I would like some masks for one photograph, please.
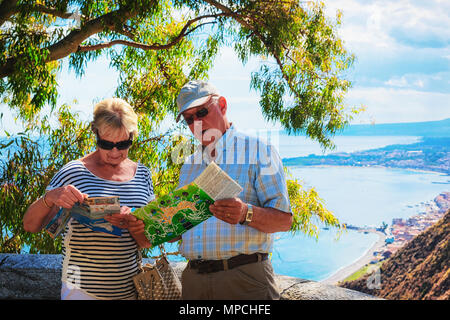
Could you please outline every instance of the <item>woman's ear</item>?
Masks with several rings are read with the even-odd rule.
[[[93,120],[90,125],[91,129],[94,134],[94,135],[98,135],[98,131],[94,124]]]

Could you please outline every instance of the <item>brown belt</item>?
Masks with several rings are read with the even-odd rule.
[[[188,266],[193,269],[196,269],[198,273],[211,273],[226,270],[232,269],[242,265],[263,261],[268,258],[268,253],[255,253],[250,255],[242,254],[238,255],[230,258],[226,260],[201,260],[203,259],[195,260],[190,260]]]

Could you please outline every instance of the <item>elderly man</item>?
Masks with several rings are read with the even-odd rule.
[[[272,249],[274,232],[289,230],[292,223],[292,217],[283,168],[278,154],[273,147],[255,138],[237,131],[235,126],[227,120],[227,101],[212,84],[196,80],[184,84],[177,99],[179,111],[177,122],[182,117],[202,146],[198,151],[186,159],[181,169],[179,186],[183,186],[191,182],[213,161],[242,186],[243,190],[237,198],[219,200],[209,207],[214,216],[183,234],[179,250],[189,261],[182,275],[183,299],[279,299],[279,293],[275,283],[273,270],[268,256]]]

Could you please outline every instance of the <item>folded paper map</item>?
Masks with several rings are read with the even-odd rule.
[[[219,166],[212,162],[193,182],[174,191],[151,202],[147,205],[132,212],[133,215],[144,221],[145,229],[145,234],[152,246],[156,246],[160,244],[173,239],[212,216],[209,207],[216,200],[236,197],[242,191],[242,187],[222,170]]]
[[[120,206],[119,197],[115,196],[113,197],[94,197],[85,199],[83,203],[77,203],[70,209],[61,208],[55,216],[46,227],[46,230],[52,238],[55,238],[63,232],[70,219],[73,218],[80,223],[94,231],[101,232],[118,236],[122,234],[121,229],[113,225],[104,219],[105,215],[120,212]]]

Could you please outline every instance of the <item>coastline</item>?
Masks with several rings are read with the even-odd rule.
[[[320,282],[326,284],[336,285],[340,281],[345,279],[366,265],[370,263],[373,258],[374,252],[380,251],[385,244],[385,240],[387,237],[387,235],[379,231],[371,231],[379,235],[379,239],[359,258],[353,262],[346,266],[338,270],[333,274],[329,277],[323,280],[319,281]]]
[[[374,260],[375,256],[381,253],[388,253],[388,257],[400,249],[413,238],[430,227],[440,220],[447,210],[450,209],[450,192],[444,191],[432,200],[433,204],[426,205],[425,212],[411,217],[406,220],[400,219],[393,219],[393,223],[388,234],[382,232],[374,229],[359,229],[359,230],[378,234],[379,238],[373,246],[369,249],[358,259],[337,271],[329,277],[321,281],[320,283],[337,285],[338,282],[342,281],[370,263]],[[392,241],[387,242],[388,239]],[[383,261],[383,259],[377,261]]]
[[[353,168],[357,167],[362,168],[379,168],[399,170],[403,170],[421,173],[438,174],[445,176],[449,176],[450,178],[450,173],[432,170],[421,169],[417,168],[399,167],[394,166],[378,165],[379,164],[373,165],[348,165],[326,164],[318,164],[308,165],[301,164],[297,165],[287,165],[290,167],[308,167],[327,168],[338,167]]]

